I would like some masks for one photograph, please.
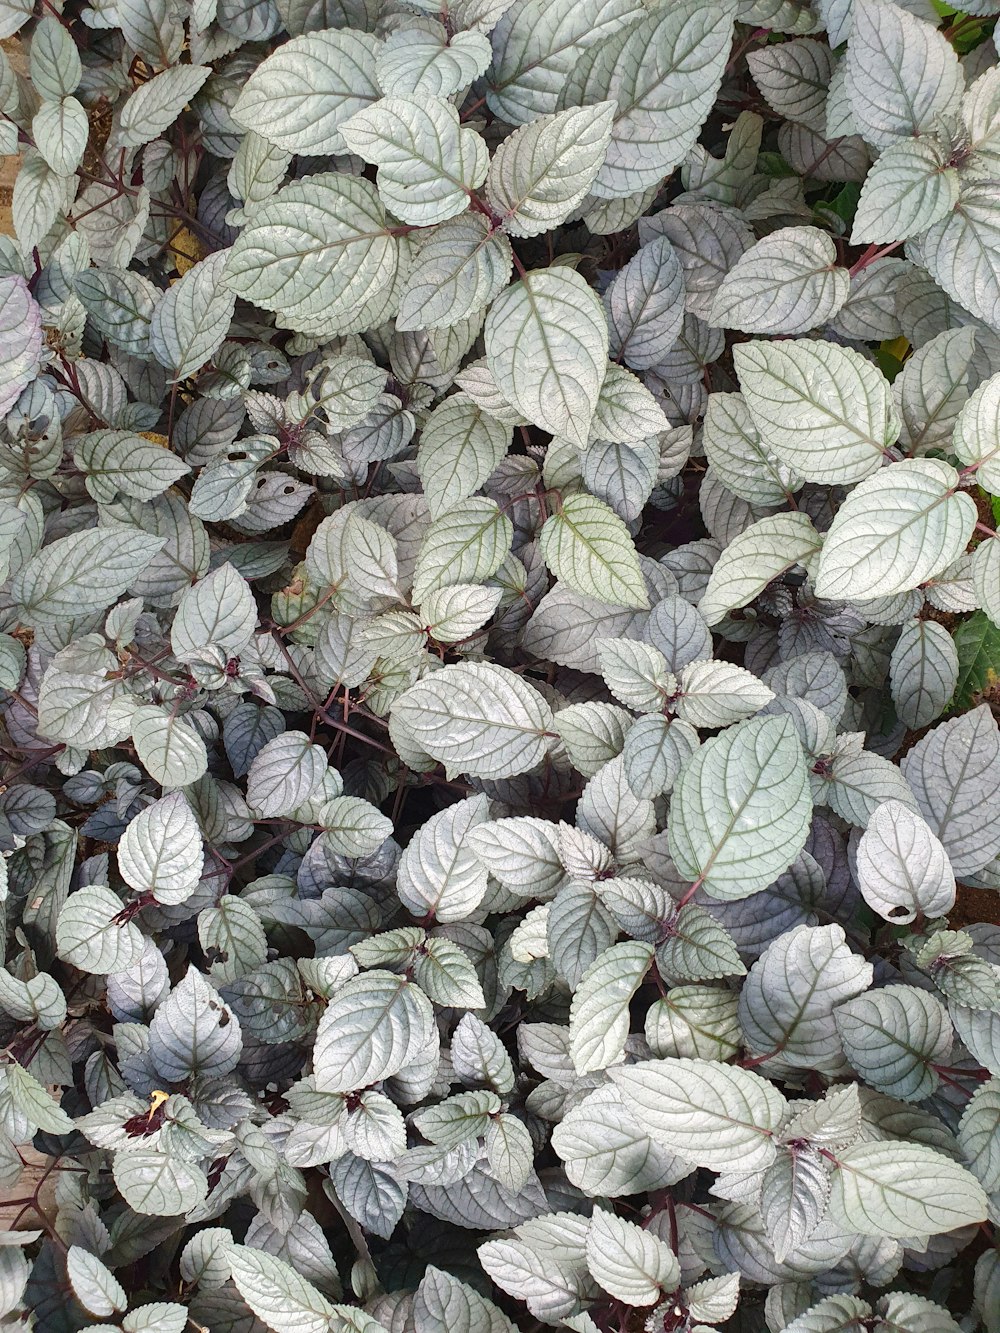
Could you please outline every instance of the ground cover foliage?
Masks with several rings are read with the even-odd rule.
[[[551,1326],[586,1332],[999,1333],[1000,1307],[1000,927],[955,913],[967,891],[1000,891],[1000,733],[994,713],[1000,615],[1000,83],[989,0],[958,14],[929,0],[155,0],[0,0],[0,36],[19,38],[29,77],[0,58],[0,148],[24,153],[12,204],[16,237],[0,239],[0,681],[2,685],[0,1178],[20,1228],[0,1236],[0,1308],[12,1328],[170,1333],[505,1333]]]

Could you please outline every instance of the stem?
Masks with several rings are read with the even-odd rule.
[[[896,250],[904,242],[896,241],[881,247],[870,245],[857,261],[852,265],[848,271],[851,277],[864,270],[880,258]]]

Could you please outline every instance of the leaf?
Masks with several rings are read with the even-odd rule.
[[[247,790],[247,802],[262,817],[270,817],[293,812],[308,801],[320,787],[328,767],[326,755],[321,746],[312,744],[304,732],[286,731],[265,745],[257,754],[250,767]]]
[[[751,525],[728,545],[712,569],[705,592],[699,603],[699,611],[708,625],[715,625],[731,610],[747,605],[773,581],[800,564],[807,564],[821,547],[822,539],[805,513],[794,512],[761,519]]]
[[[738,899],[763,889],[789,867],[805,844],[812,810],[803,755],[792,724],[786,717],[747,720],[706,741],[685,764],[674,788],[668,826],[670,855],[682,875],[701,882],[709,895],[722,900]]]
[[[768,506],[785,504],[790,493],[801,487],[801,480],[793,470],[779,460],[767,441],[759,435],[742,394],[712,392],[707,401],[702,440],[712,470],[727,489],[751,504]]]
[[[60,958],[83,971],[100,975],[124,971],[136,965],[144,949],[143,936],[136,925],[129,921],[119,924],[116,919],[122,910],[122,901],[109,889],[102,886],[88,885],[71,894],[60,910],[56,930],[56,948]]]
[[[1000,632],[987,615],[977,611],[958,625],[953,636],[959,658],[959,673],[953,700],[954,707],[966,708],[973,704],[979,695],[995,683],[1000,669]]]
[[[923,231],[940,220],[953,209],[958,200],[958,172],[948,165],[948,157],[937,139],[904,140],[886,148],[868,173],[856,210],[851,238],[854,244],[882,243],[906,238]]]
[[[658,933],[664,935],[656,951],[657,969],[662,977],[672,980],[708,980],[722,977],[744,975],[746,970],[728,933],[707,911],[693,903],[688,903],[679,909],[675,918],[658,924]]]
[[[373,186],[361,178],[326,172],[286,186],[256,210],[229,251],[225,281],[239,295],[265,309],[279,311],[286,325],[307,330],[320,318],[326,331],[351,332],[377,321],[396,274],[399,246],[387,225],[384,208]]]
[[[228,332],[235,308],[235,294],[223,285],[224,271],[228,257],[227,251],[222,250],[197,263],[164,293],[157,305],[150,323],[150,347],[158,362],[173,373],[176,380],[184,379],[197,371],[217,352]]]
[[[890,680],[892,696],[898,718],[914,730],[926,727],[944,711],[953,695],[958,678],[959,668],[958,654],[951,636],[943,626],[933,621],[912,620],[904,624],[890,658]]]
[[[963,188],[955,209],[920,237],[921,261],[934,279],[953,299],[994,328],[1000,323],[1000,264],[997,257],[998,223],[995,192],[991,184],[970,182]]]
[[[131,94],[121,111],[118,129],[119,141],[126,147],[139,147],[158,137],[177,119],[185,105],[194,98],[212,72],[209,66],[194,64],[178,64],[157,74]]]
[[[486,144],[473,130],[461,128],[457,110],[444,100],[430,98],[414,99],[392,96],[359,111],[340,127],[340,132],[349,149],[379,168],[377,179],[379,193],[389,210],[402,221],[422,226],[442,222],[467,209],[470,193],[485,181],[489,160]]]
[[[564,871],[559,856],[558,825],[527,815],[475,824],[470,830],[468,836],[469,845],[488,871],[508,889],[533,897],[549,897],[564,879]]]
[[[182,1082],[198,1072],[219,1079],[234,1070],[239,1060],[242,1048],[242,1035],[238,1020],[213,987],[194,966],[190,966],[185,975],[156,1010],[149,1028],[149,1053],[159,1076],[171,1082]]]
[[[773,1134],[785,1113],[785,1099],[771,1084],[752,1071],[702,1060],[662,1059],[611,1069],[610,1074],[628,1107],[641,1115],[641,1122],[651,1137],[695,1165],[718,1171],[728,1170],[737,1159],[742,1171],[750,1172],[766,1167],[774,1158]]]
[[[241,1296],[257,1318],[277,1333],[329,1333],[336,1311],[320,1292],[288,1263],[259,1249],[244,1245],[231,1245],[225,1252],[233,1280]]]
[[[908,453],[925,455],[935,448],[948,449],[956,421],[969,397],[970,365],[975,348],[975,334],[971,326],[942,331],[908,357],[893,387],[903,424],[902,438],[909,446]]]
[[[221,899],[218,907],[203,910],[198,916],[198,934],[201,947],[210,962],[211,976],[221,982],[231,982],[254,971],[267,961],[267,941],[259,916],[248,902],[231,894],[225,894]]]
[[[129,431],[101,430],[78,437],[73,456],[74,464],[85,474],[88,492],[100,503],[113,503],[121,493],[140,500],[151,500],[165,491],[191,469],[169,450],[148,442]]]
[[[433,96],[448,97],[463,90],[483,73],[489,64],[492,52],[488,39],[482,33],[457,31],[449,38],[446,32],[435,26],[434,30],[424,32],[410,26],[390,33],[377,58],[376,69],[383,90],[410,96]],[[449,11],[449,22],[458,27],[454,12]]]
[[[616,606],[648,608],[649,600],[634,544],[623,521],[600,500],[585,494],[577,494],[564,499],[558,512],[549,517],[543,526],[539,543],[542,556],[554,575],[578,592]]]
[[[490,220],[482,214],[469,212],[419,233],[417,250],[403,283],[396,323],[397,330],[448,328],[474,316],[491,302],[508,283],[512,266],[511,245],[502,231],[493,230]]]
[[[14,275],[0,278],[0,368],[3,374],[3,387],[0,391],[0,411],[5,415],[11,410],[23,390],[34,378],[39,368],[42,348],[42,312],[32,296],[23,277]]]
[[[474,1288],[434,1265],[428,1265],[415,1293],[413,1315],[418,1333],[431,1333],[435,1328],[447,1329],[452,1333],[516,1333],[515,1327],[496,1305],[484,1297]]]
[[[976,1089],[965,1109],[958,1127],[957,1136],[965,1162],[987,1191],[993,1193],[1000,1185],[1000,1091],[1000,1080],[990,1079]]]
[[[215,647],[221,650],[227,658],[236,657],[249,643],[257,626],[257,608],[249,584],[230,563],[218,567],[183,592],[178,603],[171,630],[171,646],[175,656],[182,660],[194,658],[206,648]]]
[[[511,430],[493,419],[464,393],[458,393],[439,403],[423,425],[417,457],[417,466],[433,520],[445,517],[453,507],[479,490],[505,457],[511,442]]]
[[[769,343],[754,341],[734,347],[734,361],[742,391],[756,428],[780,460],[804,478],[827,484],[850,484],[878,470],[900,430],[887,382],[875,366],[854,350],[827,342],[804,339]]]
[[[439,643],[460,643],[474,636],[496,611],[503,596],[500,588],[484,588],[469,584],[457,584],[437,590],[421,602],[421,617],[427,620],[429,633]]]
[[[534,236],[559,225],[577,206],[587,193],[601,165],[610,139],[614,102],[600,102],[595,105],[570,109],[553,116],[541,117],[517,129],[502,142],[494,155],[485,184],[486,198],[507,232],[520,237]]]
[[[834,244],[827,234],[814,227],[785,227],[773,232],[748,249],[724,277],[709,314],[710,324],[758,334],[800,334],[829,322],[846,301],[850,283],[846,269],[836,267],[837,256]]]
[[[832,1077],[841,1072],[844,1064],[834,1015],[838,1007],[866,990],[873,981],[873,966],[849,948],[843,928],[837,924],[825,926],[798,925],[775,939],[751,968],[740,997],[739,1014],[748,1049],[756,1056],[776,1056],[784,1063],[795,1068],[814,1069]]]
[[[203,859],[202,837],[195,817],[182,792],[173,792],[141,810],[128,824],[119,843],[117,855],[119,870],[124,880],[139,893],[152,893],[157,901],[166,904],[176,904],[184,901],[193,893],[201,878]]]
[[[434,1016],[430,1004],[419,988],[405,978],[380,970],[373,970],[348,980],[334,995],[320,1020],[313,1057],[317,1090],[328,1092],[346,1092],[362,1088],[389,1077],[420,1058],[430,1042]]]
[[[346,145],[339,131],[346,120],[381,96],[375,77],[376,57],[381,43],[367,32],[338,27],[295,36],[260,62],[243,84],[231,113],[236,122],[287,152],[319,155],[344,152]]]
[[[958,475],[950,465],[936,459],[914,459],[898,462],[862,482],[849,495],[833,520],[818,560],[815,589],[820,597],[860,600],[899,593],[919,586],[952,563],[964,551],[976,522],[976,508],[969,495],[956,491]]]
[[[834,69],[834,62],[830,48],[813,39],[799,39],[752,49],[747,54],[747,63],[758,88],[770,107],[783,119],[805,125],[822,134],[825,129],[827,95]]]
[[[902,774],[911,787],[923,818],[943,845],[955,874],[960,876],[980,869],[1000,851],[1000,834],[994,814],[997,798],[997,775],[1000,770],[1000,731],[987,705],[981,705],[965,715],[939,724],[910,750],[901,763]]]
[[[954,110],[964,84],[956,53],[942,33],[895,5],[878,0],[854,0],[852,25],[848,44],[846,86],[854,123],[867,140],[880,148],[890,147],[896,139],[915,135],[934,128],[940,117]]]
[[[675,1290],[681,1274],[675,1254],[665,1242],[638,1225],[599,1208],[593,1212],[587,1238],[587,1263],[592,1275],[598,1283],[616,1299],[630,1306],[646,1306],[654,1304],[662,1295]]]
[[[638,369],[647,369],[660,363],[673,346],[681,330],[683,320],[684,278],[682,265],[667,236],[659,236],[642,246],[622,268],[608,287],[605,300],[611,332],[610,351],[615,360]]]
[[[921,1143],[862,1143],[838,1152],[838,1167],[834,1172],[830,1207],[833,1220],[861,1234],[904,1238],[919,1234],[935,1234],[982,1222],[988,1208],[981,1186],[967,1170]]]
[[[956,890],[955,879],[944,847],[922,818],[897,801],[889,801],[877,807],[857,847],[857,878],[863,897],[878,914],[895,924],[907,924],[921,914],[930,919],[946,915],[954,905]]]
[[[75,532],[51,542],[30,559],[11,582],[11,594],[33,618],[71,618],[103,610],[117,600],[150,563],[165,544],[164,539],[130,528],[114,528]]]
[[[682,669],[678,683],[678,697],[673,707],[677,717],[692,726],[706,728],[725,727],[749,717],[768,705],[775,696],[771,690],[748,671],[731,663],[710,661],[695,661]]]
[[[616,99],[619,106],[606,159],[591,188],[598,198],[622,198],[656,184],[684,159],[695,140],[715,97],[731,45],[734,6],[695,0],[682,0],[592,44],[571,75],[561,97],[565,105],[583,105],[608,98]]]
[[[944,1005],[928,991],[905,985],[888,985],[851,1000],[838,1008],[835,1017],[845,1054],[856,1072],[871,1086],[893,1097],[910,1102],[918,1102],[932,1095],[939,1083],[933,1064],[949,1062],[953,1041],[952,1028]]]
[[[1000,374],[989,378],[975,390],[962,409],[955,426],[953,439],[954,451],[961,461],[976,468],[976,480],[987,490],[994,493],[1000,492],[1000,445],[996,433],[1000,417]]]
[[[570,1011],[570,1052],[574,1067],[579,1074],[606,1068],[621,1060],[629,1027],[629,1005],[649,966],[653,954],[652,946],[635,941],[627,941],[607,948],[585,972],[574,994]]]
[[[480,497],[472,497],[451,502],[431,524],[421,544],[413,576],[413,597],[418,604],[436,591],[456,583],[470,584],[481,582],[495,574],[509,552],[513,536],[513,525],[494,500]]]
[[[529,771],[541,762],[547,750],[553,714],[541,695],[519,676],[503,667],[469,662],[449,665],[413,686],[398,698],[392,710],[393,725],[403,729],[427,754],[444,764],[448,774],[467,773],[499,778]]]
[[[75,1243],[69,1247],[66,1254],[67,1275],[75,1297],[90,1314],[99,1318],[109,1317],[126,1309],[128,1302],[126,1292],[114,1275],[99,1258]]]
[[[17,1115],[28,1121],[30,1130],[36,1128],[48,1134],[61,1135],[73,1132],[73,1121],[40,1082],[29,1071],[12,1061],[5,1064],[7,1115],[11,1106]]]
[[[112,1171],[114,1182],[127,1205],[137,1213],[161,1218],[176,1216],[195,1208],[207,1195],[208,1183],[205,1174],[194,1164],[161,1151],[136,1148],[115,1153],[112,1160]]]
[[[499,295],[488,313],[484,329],[487,362],[502,394],[530,421],[545,430],[583,447],[587,442],[606,370],[609,341],[606,322],[600,300],[580,275],[570,268],[561,267],[531,272]]]
[[[204,742],[188,723],[164,709],[153,705],[145,705],[136,708],[132,716],[132,736],[138,758],[152,778],[161,784],[176,787],[185,787],[197,781],[207,769],[208,759]]]
[[[481,794],[459,802],[433,815],[424,823],[404,850],[398,868],[397,891],[403,904],[415,917],[443,922],[459,921],[472,916],[487,891],[487,871],[473,851],[466,845],[469,833],[488,818],[488,802]]]
[[[507,6],[492,34],[494,57],[487,83],[488,107],[507,124],[520,125],[555,111],[560,90],[584,49],[599,45],[628,22],[641,16],[642,9],[630,0],[520,0],[515,7]]]

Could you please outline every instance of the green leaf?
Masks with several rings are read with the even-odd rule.
[[[449,775],[464,773],[500,778],[530,771],[544,759],[551,738],[552,712],[540,693],[514,672],[498,666],[468,662],[449,665],[413,686],[398,698],[392,710],[392,722],[434,759],[444,764]]]
[[[212,71],[209,66],[194,64],[178,64],[156,75],[133,92],[121,110],[118,131],[120,143],[127,147],[139,147],[155,139],[173,124],[185,106],[200,90]]]
[[[241,1296],[257,1318],[277,1333],[329,1333],[336,1310],[317,1289],[284,1260],[247,1245],[233,1245],[228,1248],[227,1257],[233,1280]]]
[[[500,509],[495,500],[472,496],[449,504],[430,525],[421,544],[413,575],[413,597],[418,604],[434,592],[457,583],[466,584],[480,583],[495,574],[510,551],[513,534],[512,522]],[[441,480],[447,485],[454,482],[446,474]],[[467,459],[463,458],[458,466],[467,466]],[[458,443],[451,434],[451,445]]]
[[[516,236],[534,236],[559,225],[574,210],[587,193],[603,161],[609,143],[615,103],[607,101],[540,118],[520,128],[501,143],[492,160],[485,186],[487,199],[507,231]]]
[[[959,659],[959,671],[952,702],[954,708],[964,710],[971,706],[978,696],[995,685],[1000,677],[1000,630],[983,611],[977,611],[957,625],[953,636]]]
[[[433,520],[445,517],[454,506],[479,490],[504,458],[511,443],[511,429],[492,419],[463,392],[449,397],[436,406],[422,427],[417,457],[417,466]]]
[[[312,744],[305,732],[287,731],[267,743],[258,753],[250,766],[247,790],[247,802],[262,818],[289,814],[305,804],[321,787],[329,763],[322,747]]]
[[[746,605],[759,595],[770,583],[800,564],[807,564],[821,547],[822,539],[807,515],[800,511],[760,519],[731,541],[712,568],[705,592],[699,603],[700,614],[709,625],[715,625],[730,611]]]
[[[981,1186],[971,1173],[941,1154],[919,1143],[863,1143],[838,1151],[830,1205],[832,1219],[860,1234],[904,1238],[919,1234],[936,1234],[979,1223],[986,1217],[987,1201]]]
[[[17,1114],[24,1117],[31,1126],[50,1134],[61,1135],[73,1132],[73,1121],[46,1089],[32,1074],[15,1062],[11,1061],[5,1065],[6,1081],[6,1095]]]
[[[71,894],[60,910],[56,931],[56,948],[60,958],[83,971],[98,974],[122,972],[136,965],[143,952],[144,939],[137,926],[131,922],[118,923],[117,918],[123,907],[121,900],[107,887],[88,885]]]
[[[630,1306],[646,1306],[654,1304],[660,1297],[675,1290],[680,1279],[680,1270],[676,1256],[667,1243],[635,1223],[599,1208],[593,1212],[587,1238],[587,1261],[591,1274],[600,1285],[616,1299]]]
[[[339,27],[295,36],[259,63],[243,85],[231,114],[237,123],[263,137],[272,144],[291,153],[318,155],[345,152],[345,143],[339,131],[346,120],[381,96],[375,77],[376,57],[381,44],[369,33]]]
[[[958,199],[958,171],[948,165],[947,153],[935,138],[902,141],[887,148],[868,173],[855,214],[851,240],[855,244],[883,243],[906,238],[927,229],[951,211]]]
[[[196,1074],[220,1078],[234,1070],[241,1055],[242,1037],[239,1023],[233,1011],[226,1006],[211,983],[192,965],[165,1000],[158,1007],[149,1028],[149,1053],[156,1070],[162,1078],[175,1083],[182,1082]]]
[[[516,1333],[515,1327],[499,1308],[472,1287],[442,1269],[429,1265],[426,1269],[414,1296],[413,1314],[417,1329],[447,1329],[451,1333]]]
[[[470,193],[483,183],[490,162],[485,142],[472,130],[461,128],[457,110],[447,102],[432,98],[413,99],[391,96],[355,113],[340,129],[342,137],[353,152],[379,167],[377,179],[379,192],[388,209],[403,221],[420,226],[443,222],[468,208]]]
[[[628,1108],[639,1115],[646,1132],[692,1164],[718,1171],[729,1170],[737,1160],[741,1171],[748,1173],[768,1166],[774,1157],[773,1135],[786,1112],[786,1100],[767,1080],[748,1070],[702,1060],[668,1059],[647,1061],[609,1071]]]
[[[398,244],[386,222],[385,211],[373,185],[361,178],[326,172],[286,186],[256,210],[229,252],[225,279],[236,293],[264,309],[279,311],[287,326],[310,331],[320,319],[325,333],[350,332],[379,322],[397,270]]]
[[[417,250],[403,283],[396,323],[397,331],[448,328],[478,314],[506,287],[512,268],[511,245],[502,231],[492,229],[491,221],[482,214],[468,212],[419,233]]]
[[[52,542],[34,556],[15,577],[11,586],[12,595],[32,618],[70,618],[102,610],[117,600],[150,563],[165,544],[165,539],[125,527],[75,532]]]
[[[319,1023],[313,1059],[317,1089],[326,1092],[347,1092],[365,1087],[389,1077],[420,1058],[430,1044],[434,1013],[424,993],[406,978],[375,969],[348,981],[334,994]]]
[[[235,307],[235,294],[222,284],[229,252],[222,250],[197,263],[164,293],[157,305],[150,324],[150,346],[158,362],[171,371],[175,379],[184,379],[199,370],[218,350],[228,331]]]
[[[587,494],[577,494],[564,499],[559,511],[548,518],[543,527],[539,543],[542,556],[554,575],[578,592],[616,606],[648,608],[649,600],[634,544],[623,521],[601,501]]]
[[[132,735],[138,758],[152,778],[161,784],[176,787],[185,787],[197,781],[207,769],[208,759],[204,741],[190,725],[171,711],[154,705],[144,705],[135,709],[132,718]]]
[[[485,322],[484,335],[488,365],[502,394],[531,422],[582,447],[587,443],[606,369],[609,344],[607,326],[600,300],[580,275],[572,269],[563,266],[529,273],[495,299]]]
[[[128,824],[119,842],[117,854],[119,870],[124,880],[138,893],[151,893],[160,903],[175,904],[185,901],[193,892],[201,879],[204,852],[201,833],[192,810],[182,793],[173,792],[141,810]]]
[[[585,972],[574,994],[570,1012],[570,1054],[577,1074],[603,1069],[621,1060],[629,1027],[629,1005],[652,960],[653,946],[629,940],[606,949]]]
[[[852,349],[828,342],[803,339],[774,342],[748,342],[733,348],[734,362],[749,411],[761,437],[785,464],[806,479],[829,484],[846,484],[860,480],[878,469],[900,430],[888,383],[872,363]]]
[[[899,593],[919,586],[951,564],[965,549],[978,517],[971,496],[957,491],[958,475],[950,465],[936,459],[914,459],[897,462],[859,484],[845,500],[827,534],[817,565],[816,590],[821,597],[860,600]]]
[[[847,299],[850,283],[846,269],[836,267],[837,253],[831,237],[815,227],[786,227],[773,232],[747,250],[725,276],[712,305],[709,321],[713,325],[759,334],[800,334],[829,322]]]
[[[724,900],[743,898],[768,886],[790,866],[806,842],[812,810],[804,757],[793,727],[788,718],[767,718],[744,721],[705,742],[686,763],[674,788],[668,825],[670,853],[681,874],[701,881],[710,896]]]

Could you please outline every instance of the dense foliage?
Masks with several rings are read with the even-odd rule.
[[[69,0],[0,0],[0,30],[19,50],[0,62],[0,150],[23,153],[13,199],[14,239],[0,236],[0,668],[1,714],[0,1186],[13,1198],[0,1248],[0,1311],[11,1329],[145,1333],[506,1333],[549,1325],[585,1333],[833,1333],[1000,1333],[1000,927],[957,914],[967,891],[1000,891],[1000,732],[992,710],[1000,645],[1000,170],[1000,80],[989,0],[960,15],[927,0]]]

